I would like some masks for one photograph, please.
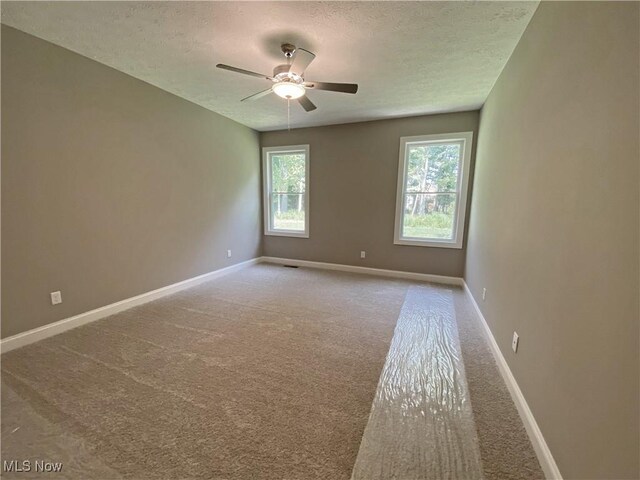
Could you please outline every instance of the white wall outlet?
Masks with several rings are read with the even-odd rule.
[[[227,250],[227,258],[231,258],[232,257],[232,253],[231,250]]]
[[[361,251],[360,254],[360,258],[362,259],[366,258],[366,251]]]
[[[51,292],[50,295],[51,299],[51,303],[52,305],[56,305],[62,303],[62,299],[60,290],[55,292]]]
[[[484,301],[486,298],[486,288],[483,288],[482,295],[482,300]]]
[[[517,333],[517,332],[514,331],[513,335],[512,344],[512,349],[516,354],[517,352],[519,341],[519,337]]]

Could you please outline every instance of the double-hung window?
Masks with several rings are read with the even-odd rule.
[[[300,145],[298,146],[274,147],[263,147],[263,178],[265,235],[273,235],[309,238],[309,199],[308,195],[309,177],[309,145]]]
[[[450,248],[462,248],[472,141],[472,132],[450,134],[401,137],[397,194],[394,243],[402,245],[431,246]]]

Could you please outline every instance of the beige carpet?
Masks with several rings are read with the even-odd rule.
[[[4,474],[3,478],[51,478],[114,479],[118,478],[305,479],[344,479],[351,475],[393,332],[407,292],[416,283],[344,273],[258,265],[203,285],[68,332],[2,356],[2,460],[44,460],[64,463],[63,475],[38,473]],[[543,478],[540,467],[471,308],[460,289],[420,286],[452,295],[484,476],[487,480]]]
[[[122,313],[2,356],[2,459],[40,459],[64,462],[64,478],[247,478],[328,479],[349,478],[408,283],[365,276],[261,265]]]
[[[521,419],[498,369],[476,313],[464,291],[460,289],[454,289],[454,301],[460,341],[471,402],[477,430],[485,480],[541,480],[545,478]]]

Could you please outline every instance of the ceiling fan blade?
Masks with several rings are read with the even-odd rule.
[[[265,79],[271,80],[271,77],[270,77],[266,75],[246,70],[238,68],[223,64],[217,64],[216,67],[234,72]]]
[[[315,58],[315,54],[306,50],[302,48],[296,48],[294,56],[289,71],[298,75],[302,76],[306,69]]]
[[[242,99],[241,101],[253,101],[263,97],[273,92],[271,88],[265,90],[251,95]]]
[[[306,81],[304,84],[305,88],[323,90],[330,91],[353,94],[357,92],[358,88],[358,84],[336,83],[320,82]]]
[[[317,108],[315,104],[305,95],[303,96],[298,98],[298,101],[303,108],[308,112],[315,110]]]

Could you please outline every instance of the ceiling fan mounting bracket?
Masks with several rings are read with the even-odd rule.
[[[292,58],[293,54],[295,53],[296,49],[295,45],[288,43],[284,43],[281,45],[281,49],[284,54],[286,58]]]

